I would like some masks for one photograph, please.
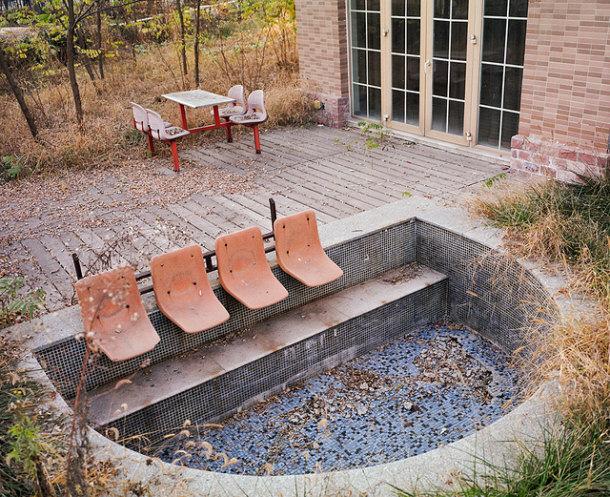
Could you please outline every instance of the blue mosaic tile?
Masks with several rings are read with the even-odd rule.
[[[165,461],[197,468],[235,474],[297,474],[346,469],[389,462],[416,455],[453,442],[494,421],[506,413],[506,404],[515,407],[521,377],[518,371],[510,367],[510,358],[492,343],[466,328],[446,323],[424,327],[332,370],[307,380],[218,424],[198,426],[189,437],[174,441],[156,454]]]

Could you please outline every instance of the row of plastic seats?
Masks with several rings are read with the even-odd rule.
[[[85,330],[92,343],[114,361],[130,359],[153,349],[160,339],[146,312],[138,289],[134,271],[128,267],[122,267],[101,274],[90,276],[76,282],[75,286]],[[187,333],[197,333],[218,325],[229,319],[229,313],[215,296],[208,279],[202,252],[197,244],[155,257],[151,260],[151,273],[156,301],[161,312]],[[255,226],[238,232],[219,237],[215,243],[219,279],[223,288],[237,300],[250,309],[259,309],[276,303],[288,297],[288,292],[273,274],[266,257],[261,230]],[[340,278],[344,273],[324,252],[319,239],[315,214],[312,210],[277,219],[274,224],[275,247],[278,263],[284,272],[310,287],[320,286]]]

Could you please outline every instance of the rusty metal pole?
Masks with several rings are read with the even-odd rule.
[[[79,280],[83,278],[82,269],[80,261],[78,255],[75,253],[73,253],[72,256],[74,266],[77,278]]]
[[[269,202],[271,215],[271,225],[272,223],[271,230],[273,234],[274,228],[274,224],[277,218],[276,206],[275,202],[273,198],[269,198]]]

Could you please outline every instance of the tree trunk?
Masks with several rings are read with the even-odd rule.
[[[96,16],[97,30],[97,34],[98,66],[100,79],[104,80],[103,52],[102,51],[102,28],[101,13],[101,9],[103,5],[103,0],[98,0],[98,6]]]
[[[75,25],[74,0],[67,0],[68,12],[68,26],[67,33],[66,56],[66,61],[71,89],[72,90],[77,122],[82,131],[83,127],[83,112],[81,99],[75,69],[74,44]]]
[[[199,88],[199,45],[200,23],[201,0],[197,0],[196,9],[195,31],[194,50],[194,62],[195,82],[195,86]]]
[[[11,72],[2,46],[0,46],[0,67],[5,76],[26,120],[33,138],[37,138],[38,131],[34,119],[27,106],[21,90]]]
[[[183,12],[180,0],[176,0],[178,14],[179,14],[180,27],[181,31],[181,51],[183,70],[183,74],[186,75],[187,73],[186,47],[185,38],[185,28],[184,21]]]

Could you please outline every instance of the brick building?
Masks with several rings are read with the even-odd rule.
[[[341,126],[348,120],[369,120],[412,135],[493,153],[510,159],[513,167],[568,180],[575,178],[573,173],[599,174],[609,169],[610,111],[610,0],[391,0],[296,0],[298,44],[301,76],[305,89],[325,104],[318,116],[321,121],[333,126]]]

